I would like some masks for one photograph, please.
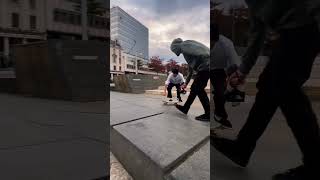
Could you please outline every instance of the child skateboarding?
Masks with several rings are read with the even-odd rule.
[[[177,100],[180,102],[182,102],[181,95],[181,87],[185,82],[185,80],[183,76],[179,71],[177,68],[172,69],[172,70],[165,83],[166,88],[167,92],[167,99],[168,97],[169,101],[173,101],[172,98],[172,88],[175,87],[176,87],[177,93]]]

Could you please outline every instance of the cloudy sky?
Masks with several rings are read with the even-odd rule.
[[[111,6],[119,6],[136,19],[149,28],[149,56],[159,56],[166,60],[172,58],[180,62],[185,62],[182,56],[178,57],[170,51],[170,45],[173,39],[179,37],[185,40],[195,40],[201,42],[209,47],[210,45],[210,6],[209,4],[210,0],[137,0],[110,0]]]

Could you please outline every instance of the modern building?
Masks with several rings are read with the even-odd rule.
[[[46,34],[45,14],[44,6],[45,2],[42,0],[1,0],[0,3],[0,58],[7,57],[11,54],[10,51],[10,47],[15,44],[20,44],[34,41],[43,40],[47,38]]]
[[[11,55],[10,48],[13,45],[49,39],[69,39],[80,40],[82,36],[81,14],[79,8],[80,0],[0,0],[0,57],[1,63]],[[109,34],[110,21],[109,20],[109,9],[105,8],[105,14],[99,15],[88,15],[88,33],[89,39],[94,39],[101,40],[106,42],[110,39]]]
[[[48,39],[68,39],[81,40],[82,34],[82,28],[81,13],[79,7],[81,0],[45,0],[46,2],[45,6],[46,12],[46,27]],[[105,14],[101,15],[88,15],[88,33],[89,39],[94,39],[103,40],[107,41],[109,37],[109,32],[110,22],[108,21],[109,17],[109,13],[107,13],[108,9],[105,7]]]
[[[160,74],[152,71],[148,68],[148,64],[144,58],[137,56],[131,54],[125,53],[119,43],[115,41],[111,40],[110,47],[110,76],[111,80],[112,80],[114,76],[125,74],[149,74],[154,75],[158,74],[159,75]]]
[[[110,18],[111,24],[111,39],[118,42],[122,47],[124,52],[132,55],[141,57],[148,61],[149,57],[149,32],[148,28],[141,23],[118,6],[116,6],[111,8],[111,14]]]

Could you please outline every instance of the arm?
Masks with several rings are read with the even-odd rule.
[[[265,39],[266,33],[266,28],[263,22],[252,16],[251,17],[251,30],[250,30],[248,47],[245,53],[242,58],[242,62],[240,65],[239,70],[242,74],[247,75],[255,64],[262,48]]]
[[[318,24],[320,30],[320,4],[319,0],[305,0],[307,12],[312,15]]]
[[[170,82],[171,76],[172,78],[172,73],[170,73],[166,81],[165,80],[165,85],[168,86]]]
[[[193,73],[193,69],[189,66],[188,70],[189,68],[189,71],[185,82],[185,86],[187,86],[189,83],[192,77]]]
[[[183,85],[184,83],[185,85],[186,81],[182,74],[180,72],[179,74],[181,77]]]
[[[240,59],[236,51],[233,43],[231,42],[228,47],[225,48],[226,53],[226,57],[228,66],[226,70],[226,72],[228,76],[237,70],[239,65],[240,65]]]

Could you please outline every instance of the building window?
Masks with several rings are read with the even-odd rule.
[[[116,66],[114,66],[114,71],[116,71]]]
[[[59,9],[55,9],[54,14],[54,21],[64,23],[66,24],[81,25],[81,15],[78,13],[76,13],[72,11],[68,11]]]
[[[37,21],[36,16],[31,15],[30,18],[30,29],[36,29],[37,25]]]
[[[29,5],[31,9],[35,9],[36,7],[36,0],[29,0]]]
[[[116,63],[116,56],[113,56],[113,63]]]
[[[12,27],[15,28],[19,28],[19,23],[20,25],[19,20],[19,14],[17,13],[12,13]]]
[[[119,71],[121,71],[121,66],[119,66]]]
[[[119,64],[121,64],[121,58],[119,58]]]

